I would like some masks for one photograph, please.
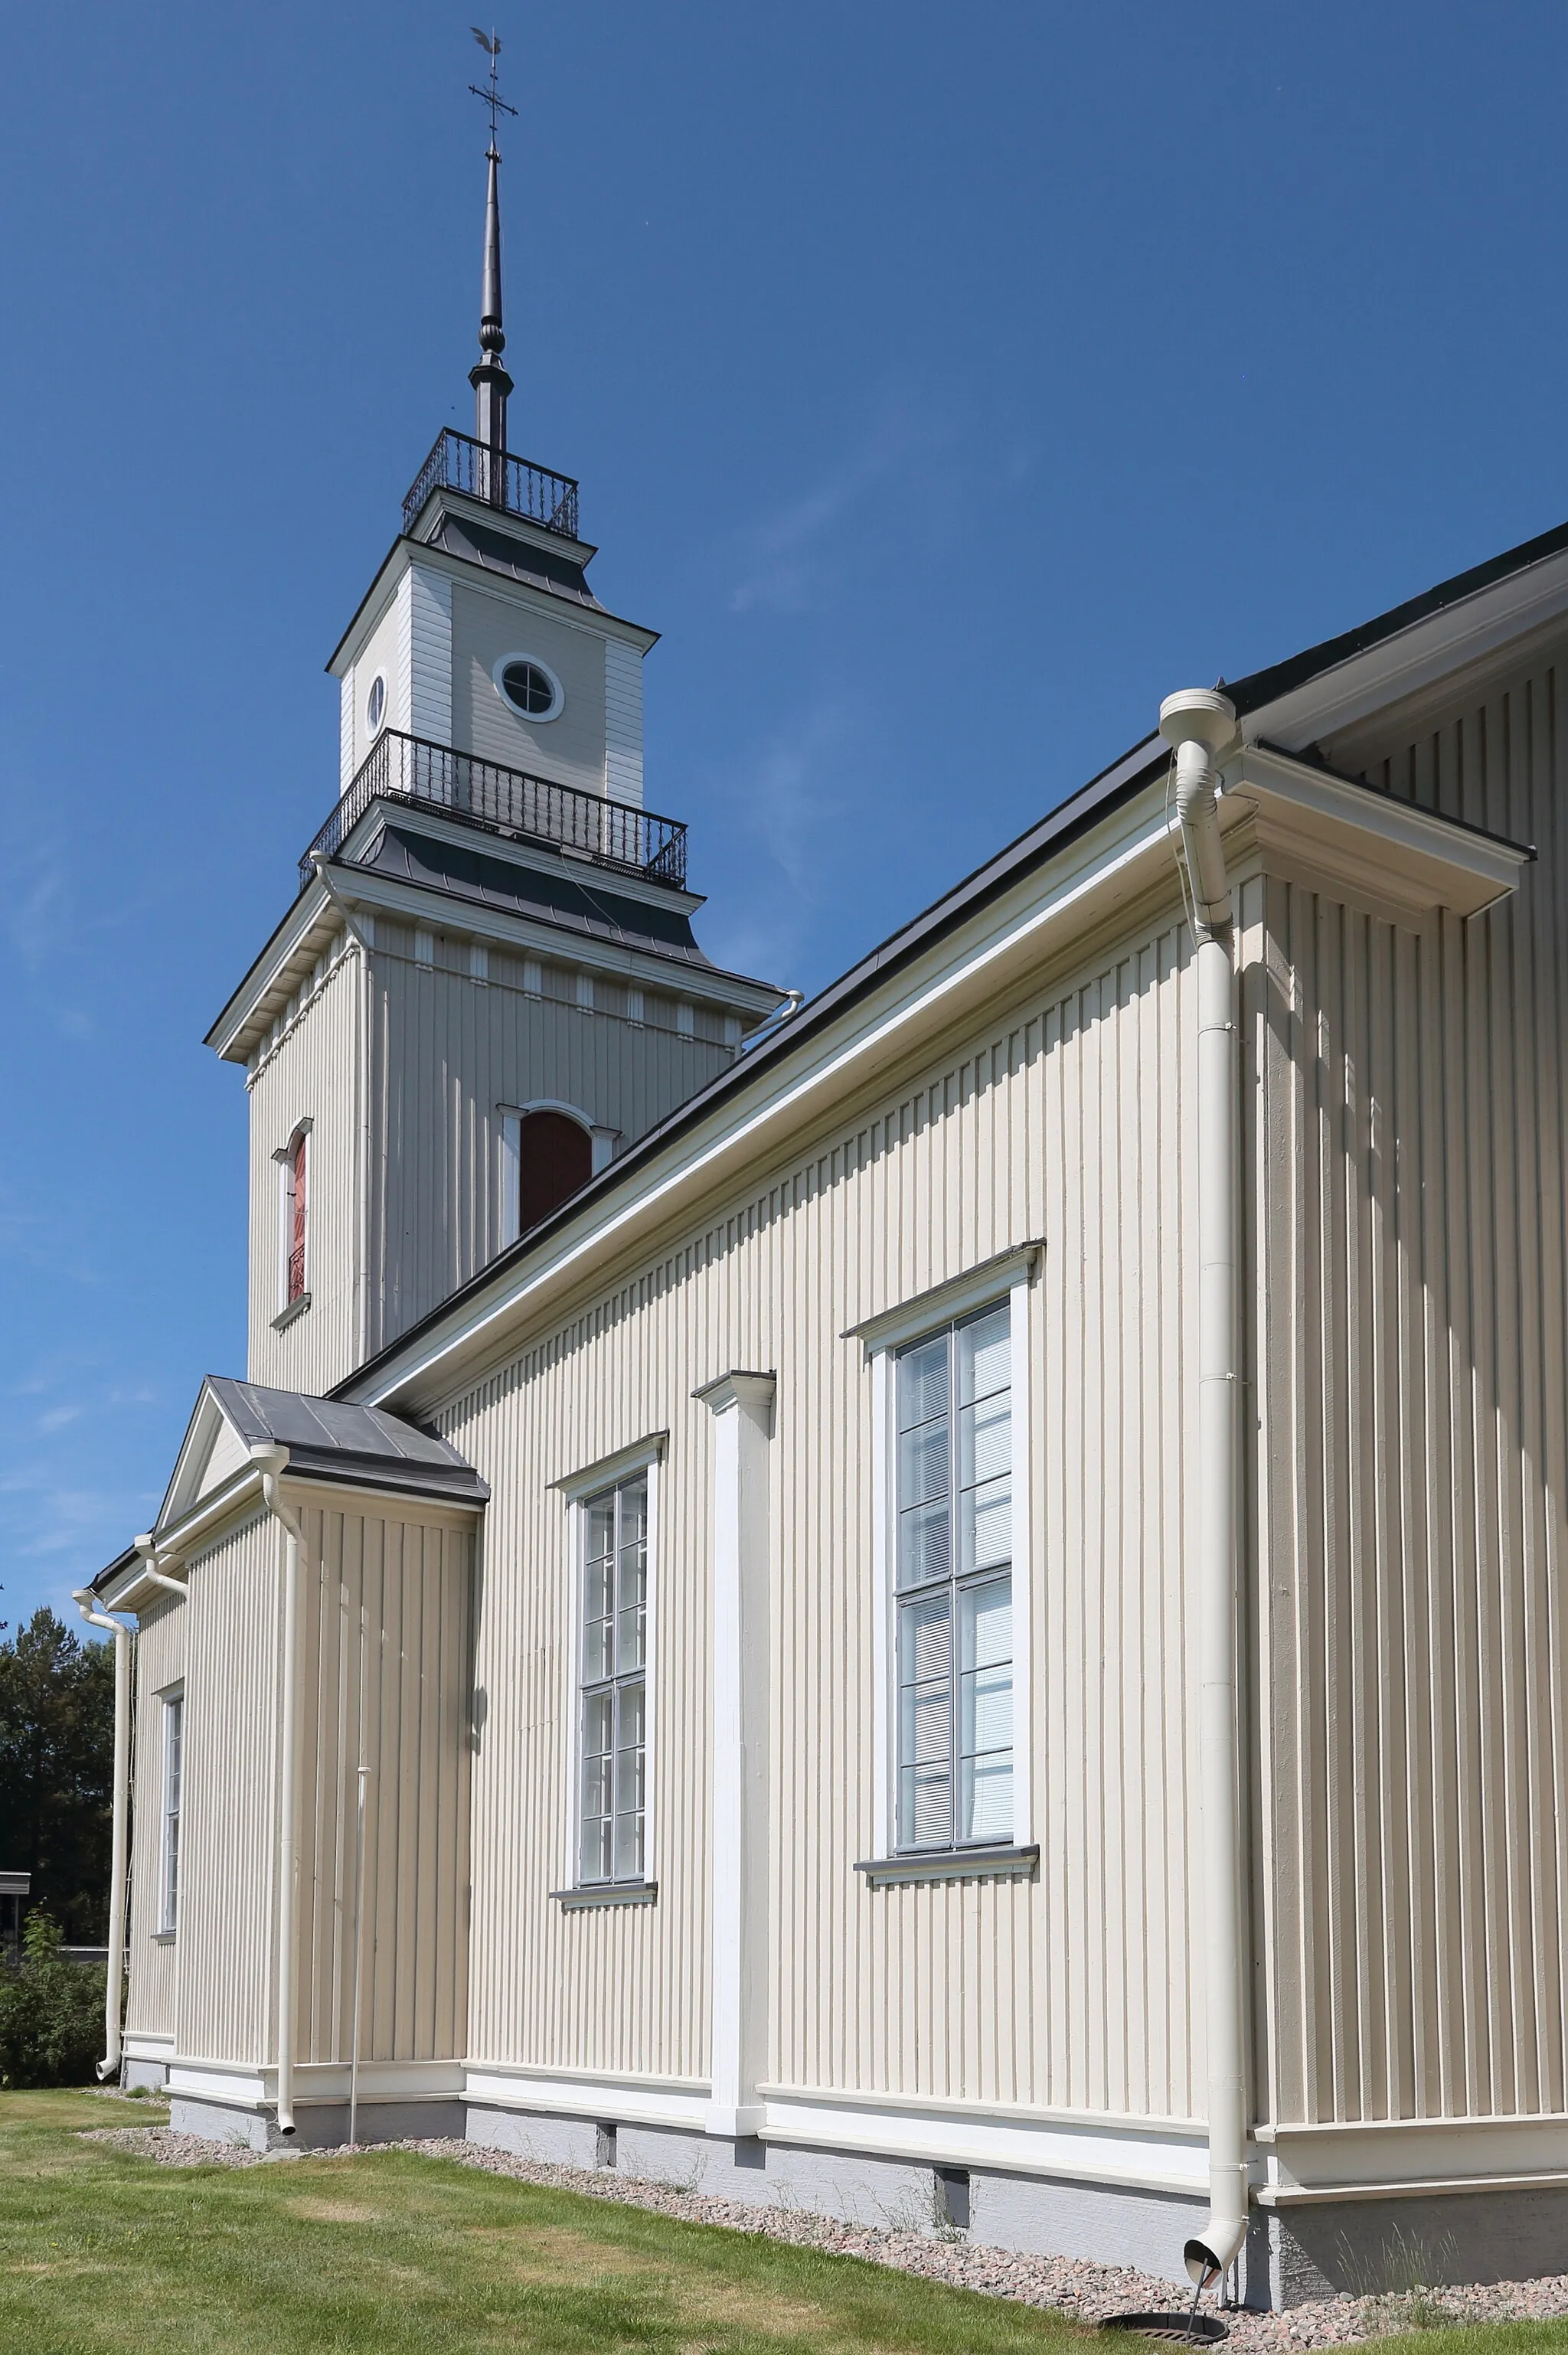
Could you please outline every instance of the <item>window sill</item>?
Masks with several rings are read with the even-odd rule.
[[[302,1293],[283,1310],[272,1319],[272,1330],[282,1331],[310,1308],[313,1294],[307,1289]]]
[[[1040,1853],[1038,1846],[998,1845],[920,1852],[858,1861],[853,1870],[866,1876],[869,1887],[975,1879],[1034,1877]]]
[[[158,1930],[151,1934],[152,1942],[164,1945],[174,1945],[177,1934],[174,1928]]]
[[[559,1890],[549,1892],[553,1901],[560,1905],[563,1911],[587,1910],[608,1906],[652,1904],[656,1899],[658,1884],[656,1881],[636,1882],[612,1883]]]

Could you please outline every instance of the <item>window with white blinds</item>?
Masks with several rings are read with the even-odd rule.
[[[648,1477],[644,1471],[583,1500],[581,1516],[583,1541],[580,1723],[579,1881],[583,1886],[644,1880],[646,1856],[647,1721],[645,1680],[648,1589]]]
[[[183,1690],[165,1696],[163,1709],[163,1736],[159,1925],[160,1933],[172,1935],[177,1925],[183,1764]]]
[[[902,1350],[896,1358],[896,1841],[902,1851],[1011,1842],[1014,1835],[1011,1311],[1005,1304],[942,1329]]]

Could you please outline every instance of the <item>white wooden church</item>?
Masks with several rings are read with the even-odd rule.
[[[250,1347],[245,1377],[204,1381],[157,1520],[78,1598],[119,1655],[113,1983],[104,2072],[165,2087],[187,2130],[319,2144],[435,2133],[858,2216],[931,2214],[986,2243],[1131,2263],[1285,2304],[1414,2241],[1464,2279],[1561,2269],[1568,2225],[1568,527],[1224,690],[1149,695],[1149,734],[808,1004],[703,955],[683,826],[644,809],[641,673],[656,634],[601,602],[572,480],[510,454],[493,143],[474,437],[443,432],[329,666],[341,684],[338,792],[283,911],[208,1033],[250,1097]]]

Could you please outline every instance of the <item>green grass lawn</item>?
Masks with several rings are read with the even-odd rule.
[[[1058,2355],[1086,2355],[1091,2337],[1050,2315],[844,2259],[400,2153],[299,2159],[252,2169],[169,2169],[75,2137],[77,2128],[159,2122],[163,2110],[71,2093],[0,2094],[0,2349],[7,2355],[99,2355],[99,2350],[254,2350],[274,2355],[454,2350],[649,2350],[649,2355],[976,2355],[1051,2349]]]
[[[159,2122],[164,2110],[69,2093],[0,2094],[0,2355],[107,2355],[108,2350],[254,2350],[266,2355],[443,2355],[480,2350],[560,2355],[635,2349],[655,2355],[1003,2355],[1050,2349],[1056,2355],[1130,2355],[1127,2342],[1101,2339],[1051,2315],[841,2258],[400,2153],[298,2159],[255,2169],[168,2169],[77,2138],[79,2128]],[[1443,2329],[1378,2342],[1381,2355],[1568,2355],[1568,2322]]]

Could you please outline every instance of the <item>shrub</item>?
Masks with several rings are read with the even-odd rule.
[[[0,1969],[0,2087],[10,2089],[75,2085],[91,2083],[102,2047],[105,1968],[70,1962],[60,1955],[61,1929],[46,1913],[35,1909],[25,1920],[20,1964]]]

